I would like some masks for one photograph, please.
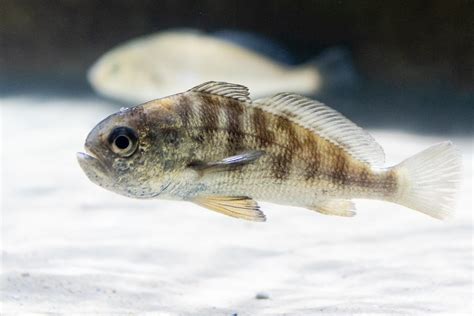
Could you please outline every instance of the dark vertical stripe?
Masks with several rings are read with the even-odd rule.
[[[287,118],[279,116],[276,122],[277,131],[282,134],[280,137],[288,139],[288,146],[285,148],[281,148],[279,153],[273,157],[272,172],[274,177],[279,180],[287,180],[290,174],[293,157],[301,146],[296,134],[293,123],[288,120]]]
[[[219,115],[219,105],[217,100],[211,96],[203,94],[199,96],[201,100],[200,105],[200,122],[204,133],[210,135],[217,131],[219,122],[218,113]]]
[[[391,170],[386,173],[383,186],[385,190],[384,190],[386,195],[389,196],[398,191],[398,178],[396,172],[393,170]]]
[[[333,157],[331,157],[332,163],[331,177],[337,184],[343,185],[347,183],[349,179],[348,180],[349,162],[349,156],[342,149],[338,148],[334,153]]]
[[[227,99],[225,103],[226,122],[227,124],[226,128],[228,136],[227,143],[227,149],[229,154],[231,155],[243,149],[244,134],[243,127],[243,105],[239,101],[231,99]]]
[[[252,119],[252,127],[255,131],[258,144],[262,147],[265,148],[273,142],[275,137],[272,131],[271,132],[268,128],[267,114],[262,110],[258,108],[254,108],[252,114],[251,121]]]
[[[318,140],[311,132],[307,131],[303,147],[306,150],[308,150],[309,156],[307,159],[305,171],[305,180],[309,181],[313,180],[317,177],[319,170],[321,162],[321,154],[318,147]]]
[[[181,121],[181,123],[184,128],[188,128],[191,118],[192,113],[191,112],[191,103],[189,99],[189,98],[182,96],[176,99],[176,111]]]

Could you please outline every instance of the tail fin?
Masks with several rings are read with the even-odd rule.
[[[450,141],[437,144],[411,157],[394,167],[399,175],[400,179],[400,188],[398,200],[395,202],[418,211],[439,219],[445,219],[453,216],[454,212],[455,196],[460,182],[461,170],[461,156],[459,151]]]
[[[322,85],[321,87],[321,91],[317,91],[318,93],[322,91],[352,87],[356,85],[358,79],[352,59],[351,54],[348,50],[336,47],[337,48],[330,48],[324,51],[310,63],[314,66],[320,76]]]

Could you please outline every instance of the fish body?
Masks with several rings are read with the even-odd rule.
[[[326,87],[353,82],[354,77],[353,68],[349,60],[348,54],[338,49],[330,50],[314,62],[296,66],[285,65],[257,52],[220,38],[196,31],[167,31],[131,40],[113,49],[102,56],[91,68],[88,74],[89,81],[96,91],[105,96],[136,104],[148,101],[157,97],[169,95],[184,91],[190,87],[211,80],[217,80],[231,82],[239,82],[251,88],[254,96],[264,96],[283,91],[291,91],[302,94],[311,95],[319,92]]]
[[[232,216],[250,220],[265,220],[256,200],[303,207],[330,215],[351,216],[355,214],[352,199],[378,199],[402,204],[438,218],[444,218],[450,214],[460,168],[460,159],[452,143],[442,143],[393,167],[383,167],[384,152],[371,136],[334,110],[318,102],[291,93],[281,93],[271,97],[252,101],[245,86],[216,82],[207,82],[188,91],[146,103],[114,114],[97,125],[88,136],[85,146],[88,154],[80,153],[78,157],[82,167],[92,181],[119,194],[137,198],[158,198],[190,201],[213,210]]]

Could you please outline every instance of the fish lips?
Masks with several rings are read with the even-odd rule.
[[[109,174],[109,171],[99,159],[92,153],[91,153],[86,149],[88,153],[78,152],[76,155],[79,164],[85,173],[88,178],[94,183],[101,186],[106,187],[106,180]]]

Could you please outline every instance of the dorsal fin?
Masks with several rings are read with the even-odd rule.
[[[291,93],[280,93],[271,97],[255,100],[252,105],[267,111],[284,117],[300,125],[313,131],[322,137],[346,150],[350,155],[356,159],[375,166],[379,166],[383,165],[385,159],[383,150],[377,142],[364,130],[335,110],[319,102]]]
[[[192,88],[188,91],[200,92],[212,94],[235,99],[244,102],[252,102],[249,96],[249,92],[248,88],[242,85],[235,84],[223,82],[209,81]]]

